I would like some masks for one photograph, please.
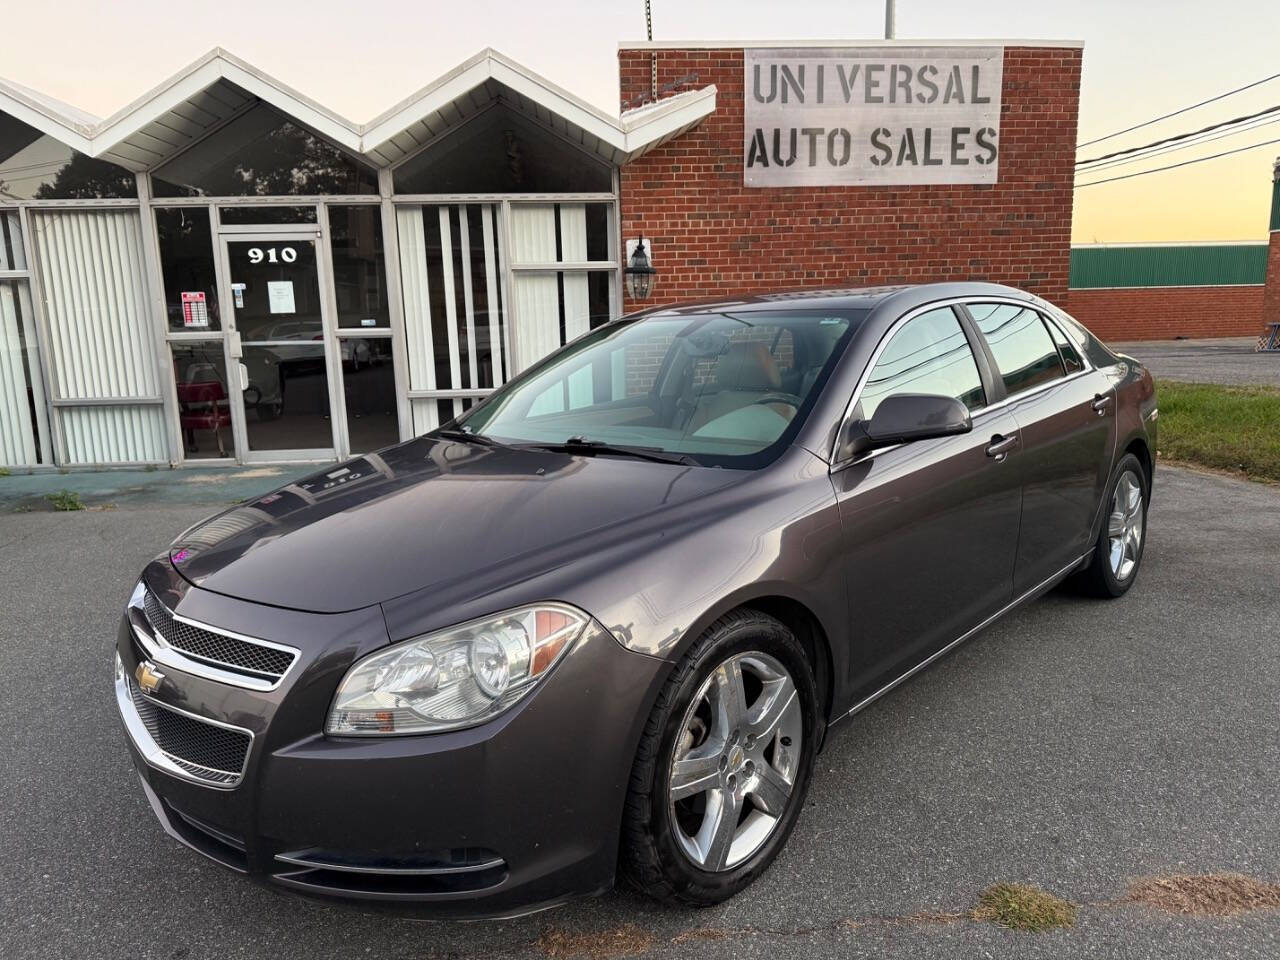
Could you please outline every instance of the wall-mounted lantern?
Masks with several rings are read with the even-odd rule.
[[[647,299],[656,287],[657,281],[657,272],[652,264],[642,235],[640,235],[631,250],[624,273],[628,293],[633,299],[642,301]]]

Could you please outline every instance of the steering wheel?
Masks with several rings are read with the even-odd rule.
[[[792,394],[781,392],[773,392],[761,396],[753,401],[753,405],[758,404],[763,404],[782,403],[790,406],[798,410],[802,402],[800,398]]]

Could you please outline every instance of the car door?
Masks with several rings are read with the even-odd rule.
[[[896,323],[874,355],[848,416],[868,421],[879,403],[895,393],[938,394],[957,398],[971,410],[972,432],[874,450],[833,466],[832,477],[839,503],[852,637],[851,680],[865,696],[962,635],[1010,601],[1020,510],[1021,486],[1009,461],[1016,455],[1018,423],[1007,409],[988,409],[993,382],[985,354],[975,351],[976,334],[962,326],[962,316],[948,306],[907,315]]]
[[[1015,596],[1032,589],[1083,555],[1092,544],[1094,524],[1109,475],[1116,439],[1114,387],[1104,375],[1090,366],[1079,349],[1054,322],[1027,304],[980,302],[966,304],[1004,386],[1008,406],[1021,431],[1021,450],[1014,464],[1023,484],[1022,516],[1014,577]]]

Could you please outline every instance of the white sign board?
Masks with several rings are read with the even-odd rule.
[[[292,314],[296,312],[293,283],[289,281],[267,281],[269,310],[273,314]]]
[[[998,177],[1003,47],[882,47],[749,49],[745,51],[744,184],[751,187],[993,183]]]

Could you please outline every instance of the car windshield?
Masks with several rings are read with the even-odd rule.
[[[672,454],[706,465],[754,467],[774,458],[804,419],[865,310],[805,310],[765,312],[745,309],[657,315],[607,324],[563,348],[465,414],[457,425],[471,433],[507,444],[572,445],[604,444]]]

